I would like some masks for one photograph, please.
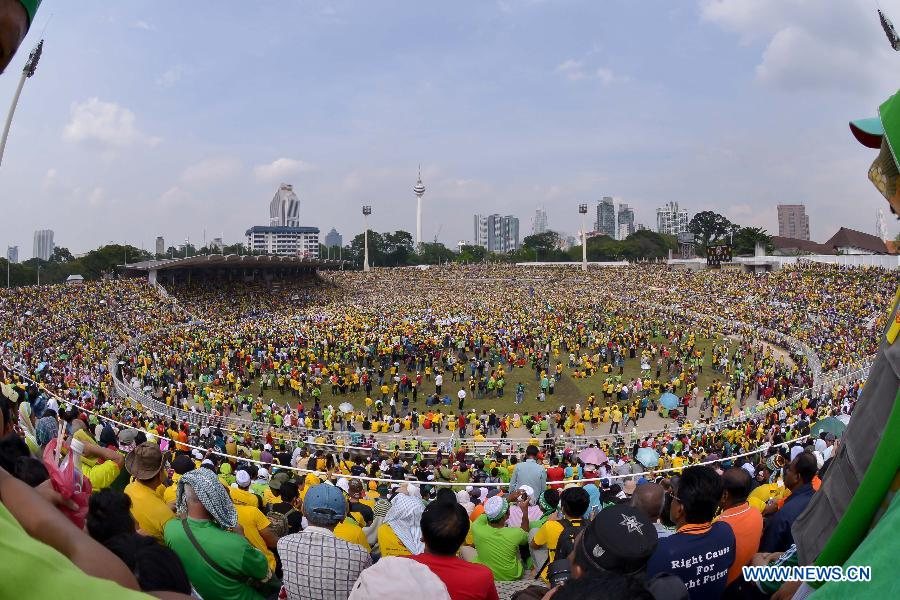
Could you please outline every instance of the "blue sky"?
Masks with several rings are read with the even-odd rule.
[[[874,233],[876,209],[886,205],[865,177],[873,153],[855,144],[845,125],[850,118],[874,114],[878,103],[900,87],[900,54],[891,51],[879,27],[873,3],[867,1],[755,0],[646,1],[525,0],[433,2],[392,1],[118,2],[45,0],[29,38],[0,82],[0,102],[11,100],[20,68],[48,19],[45,51],[36,75],[26,83],[0,173],[0,194],[6,209],[0,224],[0,243],[19,244],[21,257],[31,256],[33,229],[54,228],[57,243],[80,253],[112,239],[150,248],[158,234],[171,243],[219,236],[237,242],[250,225],[266,223],[268,203],[280,181],[293,183],[300,196],[302,221],[326,232],[334,225],[347,239],[362,230],[361,204],[373,205],[372,228],[415,230],[413,186],[420,163],[426,188],[423,233],[449,244],[470,239],[473,212],[517,214],[524,234],[538,205],[548,208],[551,227],[571,234],[579,227],[577,205],[611,195],[635,208],[637,221],[652,225],[657,206],[674,199],[691,212],[716,209],[736,222],[777,231],[776,203],[807,204],[813,238],[823,242],[841,225]],[[881,5],[900,22],[900,0],[883,0]],[[888,217],[891,238],[899,227]]]

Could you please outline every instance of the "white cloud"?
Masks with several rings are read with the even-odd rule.
[[[106,192],[102,186],[97,186],[91,190],[87,197],[88,204],[92,207],[96,207],[100,206],[105,203],[106,197]]]
[[[760,41],[766,45],[754,73],[758,82],[771,87],[792,91],[805,90],[869,91],[884,77],[884,73],[895,69],[896,59],[882,31],[873,5],[866,0],[844,0],[840,2],[811,3],[806,0],[700,0],[701,18],[737,34],[744,45]]]
[[[146,31],[155,31],[155,27],[146,21],[142,20],[137,20],[139,21],[134,22],[133,27],[139,29]]]
[[[280,181],[300,173],[309,172],[315,170],[314,166],[304,161],[290,158],[279,158],[268,164],[265,164],[254,167],[254,173],[257,180],[266,182],[275,181]]]
[[[585,65],[585,61],[572,59],[567,59],[556,67],[555,71],[566,77],[569,81],[596,80],[605,85],[609,85],[618,79],[613,70],[607,67],[602,67],[591,69]]]
[[[227,157],[216,157],[202,160],[185,168],[181,175],[180,180],[183,184],[195,186],[201,186],[215,183],[230,179],[238,175],[242,171],[243,167],[241,161],[235,158]]]
[[[156,78],[156,84],[161,87],[165,88],[169,88],[179,82],[185,73],[185,68],[181,65],[176,65],[163,72],[160,76]]]
[[[57,170],[54,168],[49,168],[46,172],[42,182],[42,190],[46,192],[51,190],[56,185],[58,176]]]
[[[176,207],[182,207],[187,204],[191,203],[193,199],[192,195],[177,186],[174,186],[170,188],[160,196],[155,204],[162,209],[168,209]]]
[[[115,103],[102,101],[94,97],[80,103],[72,104],[71,117],[63,132],[63,139],[73,142],[93,142],[112,147],[124,147],[140,143],[157,144],[160,139],[147,136],[136,128],[134,112]]]

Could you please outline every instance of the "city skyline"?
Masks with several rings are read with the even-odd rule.
[[[0,190],[10,199],[0,233],[7,245],[29,246],[28,232],[44,227],[55,229],[58,243],[79,254],[112,239],[153,251],[157,234],[169,240],[201,240],[203,230],[222,232],[225,242],[241,241],[247,222],[260,222],[254,206],[281,181],[292,181],[320,230],[337,225],[349,240],[362,229],[359,206],[373,205],[371,229],[416,231],[409,190],[420,160],[428,191],[421,236],[427,242],[436,236],[449,247],[472,234],[465,215],[489,208],[527,220],[537,206],[547,206],[555,230],[568,234],[579,229],[578,203],[594,204],[608,189],[635,211],[635,221],[653,226],[656,207],[674,200],[696,212],[715,209],[736,223],[777,231],[777,203],[802,201],[815,215],[810,238],[823,240],[841,225],[869,232],[878,202],[864,176],[872,157],[854,144],[845,124],[852,118],[870,116],[895,87],[883,74],[900,66],[900,58],[886,44],[872,5],[856,0],[803,10],[798,0],[701,0],[673,5],[659,1],[613,5],[579,0],[563,4],[530,0],[411,6],[402,2],[268,5],[251,13],[226,2],[216,12],[191,2],[176,13],[152,2],[113,3],[88,0],[76,4],[56,2],[39,16],[23,47],[30,50],[52,11],[41,65],[23,91],[0,176]],[[212,43],[212,33],[243,40],[227,49]],[[16,81],[0,78],[0,98],[11,98]],[[887,0],[881,8],[900,15],[900,0]],[[20,52],[8,69],[21,70],[28,52]],[[887,219],[887,238],[897,234],[897,220]]]

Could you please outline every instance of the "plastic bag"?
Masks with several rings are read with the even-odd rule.
[[[56,460],[55,452],[58,438],[52,438],[44,449],[43,462],[49,473],[53,488],[64,498],[73,501],[78,507],[75,511],[65,506],[60,506],[59,509],[80,529],[84,529],[92,487],[89,479],[81,474],[81,489],[77,492],[74,479],[75,469],[73,462],[64,459],[61,466]]]

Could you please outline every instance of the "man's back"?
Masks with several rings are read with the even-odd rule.
[[[534,459],[530,458],[523,463],[519,463],[513,475],[512,481],[511,490],[516,489],[522,485],[526,485],[531,486],[535,494],[541,494],[546,487],[547,476],[546,471],[542,466],[536,463]]]
[[[471,563],[453,556],[444,556],[428,553],[408,557],[425,565],[444,582],[452,600],[497,600],[498,596],[493,575],[490,569],[483,565]]]
[[[718,522],[710,524],[690,524],[680,527],[677,533],[659,540],[656,550],[648,561],[647,570],[648,579],[660,573],[670,573],[679,577],[688,589],[691,600],[712,600],[720,598],[726,585],[728,571],[735,559],[735,537],[730,526],[724,523]]]
[[[758,551],[763,527],[763,521],[761,513],[747,502],[725,510],[717,519],[730,525],[735,536],[736,542],[735,560],[727,575],[729,584],[740,577],[742,567],[748,564],[754,555]]]
[[[480,515],[471,526],[475,546],[477,553],[477,562],[486,566],[490,569],[497,580],[504,581],[515,580],[521,577],[523,569],[519,554],[519,546],[528,542],[528,537],[524,530],[518,528],[502,527],[493,527],[489,524],[485,515]]]
[[[209,557],[229,573],[233,573],[235,577],[227,577],[212,567],[202,556],[188,537],[181,519],[172,519],[167,523],[164,530],[165,542],[178,556],[192,584],[203,598],[219,598],[225,600],[257,600],[261,598],[252,587],[242,582],[249,578],[260,580],[264,579],[269,571],[266,557],[249,543],[245,537],[221,529],[209,521],[194,520],[190,518],[186,521],[199,545]]]
[[[282,561],[283,575],[283,583],[290,600],[346,600],[360,573],[371,564],[371,557],[362,547],[336,538],[332,532],[325,528],[310,526],[301,533],[289,535],[280,539],[278,543],[278,551]]]

